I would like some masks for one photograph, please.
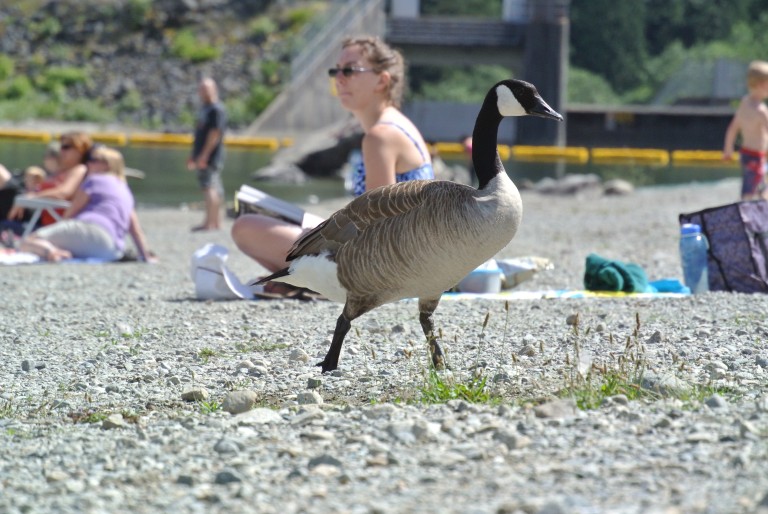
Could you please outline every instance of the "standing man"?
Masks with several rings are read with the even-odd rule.
[[[205,204],[205,216],[203,224],[193,228],[192,231],[219,230],[221,223],[221,210],[224,194],[221,173],[223,168],[224,156],[223,138],[227,120],[226,113],[223,105],[219,100],[216,82],[211,77],[205,77],[200,80],[198,91],[202,104],[196,122],[192,152],[187,162],[187,169],[196,170],[199,183],[204,194]]]

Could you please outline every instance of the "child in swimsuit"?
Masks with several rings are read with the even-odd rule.
[[[743,174],[741,200],[751,200],[763,198],[768,198],[768,189],[765,182],[766,172],[766,150],[768,150],[768,107],[763,103],[768,96],[768,62],[760,61],[753,61],[749,66],[747,77],[748,94],[741,99],[739,106],[726,131],[724,144],[723,157],[726,161],[732,158],[737,135],[741,135],[740,160]]]

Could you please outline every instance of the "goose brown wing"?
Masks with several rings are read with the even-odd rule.
[[[323,251],[334,253],[344,244],[354,239],[369,227],[383,220],[403,215],[424,202],[430,195],[429,191],[438,186],[442,182],[431,180],[414,180],[380,187],[363,194],[335,213],[322,223],[302,236],[291,249],[287,257],[289,261],[304,255],[318,254]]]

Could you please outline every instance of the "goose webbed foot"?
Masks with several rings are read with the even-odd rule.
[[[323,373],[329,372],[335,370],[338,366],[338,362],[329,362],[327,356],[326,359],[322,361],[317,363],[316,366],[321,367],[321,373],[325,374]]]
[[[428,337],[428,345],[431,358],[434,368],[438,370],[442,370],[446,368],[445,355],[440,345],[435,337]]]

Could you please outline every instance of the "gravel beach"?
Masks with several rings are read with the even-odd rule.
[[[443,301],[436,312],[451,368],[430,381],[427,353],[413,300],[384,306],[353,322],[337,371],[322,376],[314,364],[324,357],[341,305],[323,301],[197,301],[190,275],[190,256],[208,241],[230,248],[229,267],[243,282],[265,272],[237,251],[227,231],[191,234],[201,212],[141,207],[139,215],[160,264],[32,265],[0,268],[0,288],[6,297],[0,327],[0,512],[131,513],[173,512],[358,513],[723,513],[768,512],[768,296],[716,293],[680,298],[616,298]],[[584,258],[590,253],[641,265],[651,280],[680,276],[677,214],[732,202],[738,197],[739,180],[641,189],[628,196],[547,196],[524,190],[524,220],[519,234],[499,257],[537,256],[552,260],[554,267],[519,285],[518,290],[583,289]],[[475,404],[460,398],[438,403],[427,398],[440,389],[476,389],[483,379],[490,399]],[[592,408],[577,408],[587,391],[599,396]],[[340,204],[332,202],[308,207],[325,215]]]

